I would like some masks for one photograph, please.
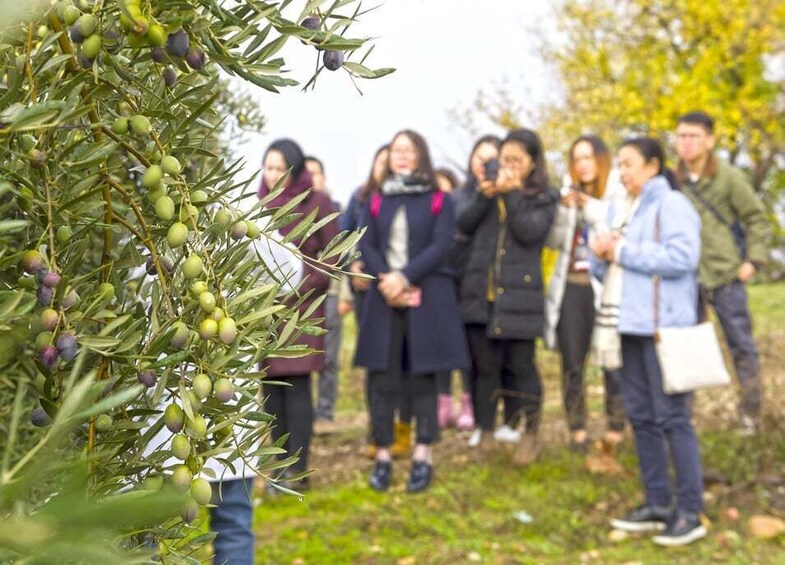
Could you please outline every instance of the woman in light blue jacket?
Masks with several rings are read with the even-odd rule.
[[[653,540],[660,545],[675,546],[690,543],[707,535],[701,520],[703,485],[699,444],[691,420],[692,393],[665,395],[654,339],[656,331],[654,310],[658,301],[659,325],[663,327],[686,327],[697,323],[698,292],[697,273],[700,255],[700,219],[688,199],[674,188],[675,180],[666,168],[663,149],[655,139],[635,138],[624,142],[618,152],[619,171],[628,194],[626,201],[609,209],[610,233],[597,235],[592,242],[592,273],[605,281],[595,344],[598,351],[609,355],[615,344],[620,350],[622,398],[635,435],[640,469],[647,501],[622,519],[611,520],[612,527],[633,532],[659,531]],[[670,485],[669,466],[672,461],[675,468],[675,489]],[[655,287],[659,283],[659,300],[655,302]],[[615,331],[619,340],[609,339]]]

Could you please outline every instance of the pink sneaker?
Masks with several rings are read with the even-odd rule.
[[[472,430],[475,426],[475,422],[470,395],[468,393],[464,393],[461,398],[461,409],[460,413],[456,419],[456,425],[459,430],[464,431]]]
[[[453,424],[452,419],[453,403],[452,396],[445,394],[438,394],[438,422],[440,428],[445,428]]]

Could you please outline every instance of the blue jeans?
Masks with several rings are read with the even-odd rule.
[[[254,559],[253,506],[252,502],[253,492],[253,479],[238,479],[236,480],[226,480],[220,483],[213,483],[213,503],[218,506],[209,509],[211,529],[218,534],[213,542],[215,554],[214,559],[214,565],[253,565]]]
[[[621,392],[624,406],[634,432],[640,470],[645,490],[647,506],[671,506],[673,495],[669,472],[669,466],[672,459],[676,473],[676,504],[678,509],[687,512],[701,512],[703,505],[703,489],[702,466],[699,445],[691,419],[692,393],[668,395],[663,391],[661,371],[652,337],[622,335],[622,347]]]

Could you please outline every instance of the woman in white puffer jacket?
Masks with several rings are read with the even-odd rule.
[[[589,240],[594,233],[600,233],[607,230],[607,212],[610,204],[626,195],[617,172],[611,169],[611,154],[605,143],[596,135],[583,135],[573,142],[569,154],[569,179],[561,193],[562,198],[546,245],[560,252],[553,274],[548,285],[545,312],[545,343],[549,349],[558,349],[561,355],[563,399],[570,432],[570,446],[574,451],[587,452],[589,440],[586,428],[586,407],[584,377],[585,360],[590,350],[595,316],[601,291],[600,283],[589,276]],[[604,371],[606,400],[605,404],[608,429],[604,439],[611,448],[621,441],[624,427],[624,415],[619,392],[618,375],[616,371]]]

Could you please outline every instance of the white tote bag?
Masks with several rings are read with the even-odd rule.
[[[654,338],[656,351],[662,374],[663,389],[666,394],[676,394],[694,391],[699,389],[723,386],[730,384],[730,376],[726,367],[714,325],[709,321],[705,320],[693,326],[665,328],[659,328],[660,276],[654,276],[654,313],[655,333]],[[655,229],[655,241],[660,242],[660,221],[658,213]]]
[[[724,386],[730,384],[730,376],[727,370],[714,326],[711,322],[707,321],[693,326],[676,328],[659,328],[655,336],[655,346],[662,373],[663,389],[666,394],[679,394],[705,388]]]

